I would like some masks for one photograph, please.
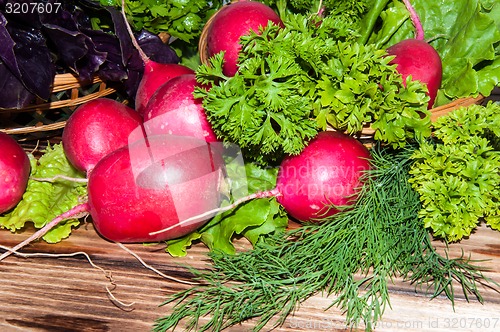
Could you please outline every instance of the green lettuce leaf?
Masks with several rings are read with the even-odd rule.
[[[20,203],[11,211],[0,216],[0,227],[14,232],[25,227],[26,223],[31,222],[36,228],[40,228],[60,214],[72,208],[81,202],[79,201],[86,196],[86,184],[65,180],[59,180],[52,182],[33,180],[33,178],[52,178],[58,175],[62,175],[73,178],[84,178],[83,174],[77,170],[70,164],[65,155],[61,144],[49,146],[43,155],[37,160],[31,156],[31,176],[28,183],[27,188]],[[50,243],[56,243],[69,236],[72,228],[78,226],[80,222],[78,219],[71,219],[62,222],[57,226],[47,232],[43,239]]]

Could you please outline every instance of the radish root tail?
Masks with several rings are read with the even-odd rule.
[[[180,283],[191,285],[200,285],[200,283],[187,281],[176,278],[165,274],[153,267],[148,264],[136,253],[131,250],[121,243],[117,242],[115,242],[118,246],[138,260],[144,267],[156,273],[166,279],[167,279]]]
[[[176,224],[158,231],[152,232],[148,234],[152,236],[163,233],[171,230],[177,227],[181,226],[198,219],[208,217],[228,211],[235,208],[241,204],[248,201],[253,199],[264,198],[277,197],[282,195],[276,187],[274,189],[266,191],[258,192],[241,198],[235,201],[231,204],[226,206],[204,212],[204,213],[185,219]]]
[[[71,209],[58,216],[41,228],[28,238],[17,245],[10,250],[7,251],[0,256],[0,261],[21,249],[25,246],[34,241],[40,238],[46,234],[50,230],[56,226],[62,221],[79,217],[83,213],[88,213],[89,209],[88,203],[85,203],[78,205]]]
[[[106,286],[106,291],[112,303],[121,309],[127,311],[133,310],[132,306],[135,304],[134,302],[130,303],[125,303],[122,301],[118,300],[112,292],[117,286],[114,280],[110,271],[108,271],[94,263],[90,257],[87,253],[82,251],[65,254],[38,253],[23,253],[19,252],[13,248],[6,247],[0,245],[0,248],[6,251],[21,257],[27,258],[32,257],[42,257],[57,258],[72,257],[82,255],[86,258],[90,265],[94,268],[100,270],[109,281],[112,287]]]

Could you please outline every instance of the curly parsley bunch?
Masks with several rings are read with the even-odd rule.
[[[438,119],[434,125],[435,131],[435,136],[433,140],[423,142],[413,156],[414,163],[410,172],[412,185],[419,194],[423,206],[419,216],[423,219],[425,226],[431,229],[436,236],[452,241],[457,241],[470,235],[482,219],[491,227],[500,231],[500,104],[490,103],[486,106],[474,105],[467,108],[462,108]]]

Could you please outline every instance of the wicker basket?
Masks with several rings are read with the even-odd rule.
[[[62,111],[70,112],[77,106],[91,100],[110,95],[117,90],[108,86],[98,78],[94,78],[90,84],[83,86],[77,78],[77,77],[70,73],[56,75],[53,83],[53,87],[50,101],[38,102],[21,109],[0,109],[0,116],[2,116],[2,127],[0,131],[12,135],[17,135],[46,132],[63,128],[66,122],[64,117],[54,120],[46,118],[47,113]],[[32,119],[35,124],[29,125],[20,125],[13,120],[14,116],[18,115],[21,113],[29,113]]]

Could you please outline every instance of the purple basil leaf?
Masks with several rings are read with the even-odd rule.
[[[0,39],[2,42],[0,45],[0,58],[4,63],[17,78],[21,81],[21,73],[20,73],[16,57],[14,50],[15,43],[7,29],[7,21],[4,15],[0,14]]]
[[[41,31],[31,28],[28,30],[17,29],[13,26],[9,31],[15,43],[14,51],[21,74],[21,79],[26,88],[44,100],[48,100],[50,96],[55,73],[55,67],[52,61],[50,52],[46,44],[46,40]]]
[[[13,109],[17,109],[22,108],[28,105],[35,99],[35,95],[28,91],[24,85],[10,70],[4,63],[0,61],[0,108]]]
[[[110,14],[113,22],[115,34],[118,38],[121,50],[122,64],[126,66],[129,62],[129,59],[134,56],[138,56],[138,52],[134,47],[127,29],[125,20],[121,12],[116,9],[112,7],[105,7]]]
[[[139,44],[142,49],[150,58],[152,60],[159,63],[178,63],[180,60],[175,52],[169,45],[164,43],[158,36],[146,30],[142,30],[137,39]]]
[[[55,74],[55,70],[45,38],[39,30],[11,22],[7,22],[6,17],[0,14],[0,35],[2,42],[0,46],[0,58],[5,66],[4,70],[8,68],[10,72],[30,93],[20,93],[18,88],[15,89],[20,99],[18,104],[23,105],[28,98],[22,96],[33,94],[46,101],[50,96],[51,88]],[[4,85],[9,86],[13,85],[18,86],[11,78],[6,78]]]
[[[69,68],[76,73],[81,81],[85,83],[90,82],[95,73],[106,59],[106,53],[97,50],[91,38],[80,30],[87,28],[87,22],[83,17],[81,10],[76,8],[62,9],[55,13],[41,15],[40,19],[43,25],[45,34],[48,36],[57,49],[58,56],[66,65]]]
[[[122,55],[120,45],[117,37],[111,34],[96,30],[83,30],[83,32],[91,38],[95,46],[97,51],[106,53],[106,60],[101,65],[97,73],[102,80],[107,81],[121,82],[127,79],[128,77],[127,71],[125,67],[122,63]]]

